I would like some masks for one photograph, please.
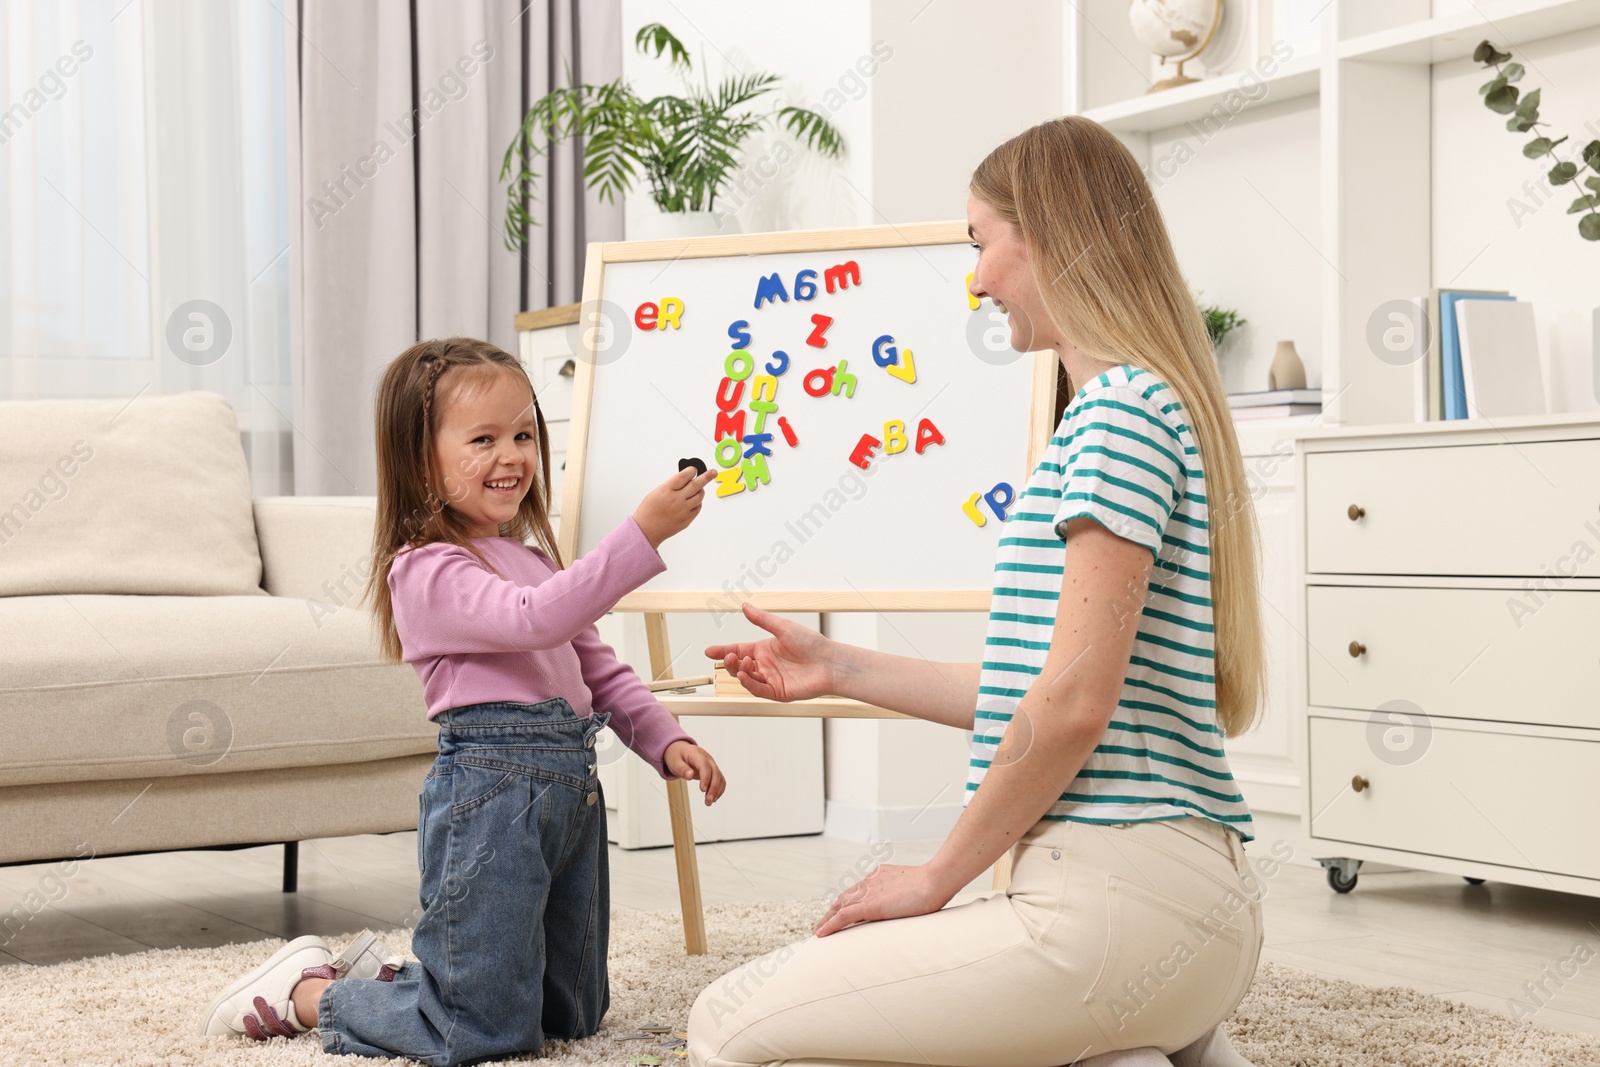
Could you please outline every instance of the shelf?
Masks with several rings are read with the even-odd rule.
[[[1486,39],[1502,50],[1537,40],[1600,26],[1600,0],[1502,0],[1496,3],[1485,3],[1472,10],[1420,21],[1346,40],[1338,44],[1338,58],[1385,62],[1431,64],[1471,56],[1479,42]]]
[[[1246,101],[1236,114],[1269,103],[1315,94],[1319,91],[1320,63],[1315,53],[1291,58],[1271,75],[1261,78],[1259,84],[1245,81],[1242,72],[1222,74],[1186,85],[1087,110],[1083,115],[1114,131],[1145,132],[1166,128],[1202,118],[1213,112],[1231,93],[1239,93]],[[1260,93],[1259,85],[1266,86],[1266,93],[1252,100],[1245,91]]]

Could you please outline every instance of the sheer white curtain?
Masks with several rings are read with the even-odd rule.
[[[205,389],[225,394],[235,406],[256,495],[293,492],[289,357],[289,285],[286,186],[285,23],[276,5],[245,0],[0,0],[0,183],[5,225],[0,228],[0,398],[130,397]]]

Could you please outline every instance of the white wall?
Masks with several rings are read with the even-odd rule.
[[[1184,276],[1202,302],[1238,310],[1248,322],[1227,337],[1218,358],[1224,385],[1229,392],[1264,390],[1278,340],[1292,340],[1306,368],[1308,387],[1322,384],[1320,281],[1324,263],[1320,249],[1319,113],[1315,96],[1273,103],[1269,97],[1242,110],[1214,132],[1182,126],[1154,132],[1148,140],[1152,185]]]
[[[737,233],[869,225],[873,144],[870,78],[863,77],[857,65],[872,66],[870,23],[867,7],[847,0],[814,0],[803,5],[754,5],[738,0],[699,0],[682,6],[667,0],[622,0],[623,75],[640,94],[684,93],[682,72],[669,72],[669,62],[638,53],[632,41],[640,26],[657,21],[667,26],[690,49],[697,84],[708,75],[713,86],[729,74],[773,73],[783,78],[776,90],[762,98],[772,110],[789,104],[824,113],[843,134],[847,154],[837,162],[800,149],[779,167],[779,144],[795,145],[790,134],[765,130],[751,136],[743,154],[744,167],[724,208],[736,208]],[[625,229],[633,233],[642,214],[656,211],[643,185],[625,200]]]
[[[1592,313],[1600,304],[1600,246],[1577,236],[1576,217],[1565,212],[1580,190],[1575,182],[1553,188],[1547,181],[1548,161],[1525,159],[1520,147],[1534,136],[1507,131],[1504,117],[1486,109],[1476,89],[1490,78],[1482,67],[1465,57],[1433,68],[1433,284],[1509,290],[1516,298],[1533,302],[1549,409],[1555,413],[1600,409],[1600,383],[1595,382]],[[1540,113],[1552,138],[1568,135],[1563,158],[1576,161],[1583,145],[1600,138],[1600,28],[1516,48],[1514,57],[1527,68],[1519,89],[1541,88]]]

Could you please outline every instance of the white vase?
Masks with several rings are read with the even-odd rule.
[[[650,203],[640,214],[628,231],[627,240],[664,240],[726,235],[740,233],[737,219],[733,214],[710,210],[664,213]]]

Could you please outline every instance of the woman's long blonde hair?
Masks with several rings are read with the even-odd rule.
[[[558,568],[563,566],[549,518],[550,454],[547,426],[524,367],[516,357],[485,341],[456,337],[422,341],[399,355],[386,367],[376,396],[377,509],[372,567],[362,599],[372,605],[373,619],[383,656],[391,662],[402,662],[403,647],[395,625],[388,577],[396,556],[408,548],[441,541],[458,545],[475,555],[492,573],[499,573],[470,541],[470,525],[436,489],[448,485],[447,473],[433,469],[435,435],[443,405],[467,389],[485,387],[496,374],[509,373],[526,383],[535,414],[542,475],[523,499],[514,517],[502,527],[504,534],[526,544],[533,537]],[[438,382],[451,374],[441,395]]]
[[[1200,451],[1209,505],[1217,719],[1226,736],[1237,736],[1255,724],[1265,693],[1265,663],[1258,587],[1258,536],[1254,504],[1216,361],[1200,311],[1180,271],[1159,208],[1133,155],[1113,134],[1091,119],[1071,115],[1038,124],[997,147],[975,168],[969,188],[976,197],[1019,228],[1045,308],[1064,337],[1087,354],[1143,368],[1165,382],[1179,402]]]

